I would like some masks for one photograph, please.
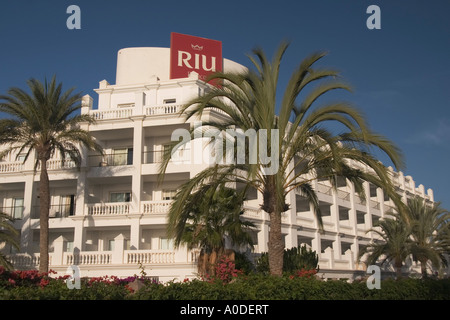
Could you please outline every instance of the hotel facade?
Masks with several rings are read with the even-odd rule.
[[[171,73],[171,48],[126,48],[118,52],[116,82],[112,85],[103,79],[95,91],[98,95],[98,105],[94,107],[93,98],[88,95],[83,96],[81,113],[91,115],[97,120],[95,124],[85,126],[105,150],[104,156],[84,151],[81,167],[77,169],[71,161],[62,162],[57,155],[48,162],[51,201],[49,225],[50,231],[50,268],[63,276],[69,266],[77,265],[83,277],[108,275],[129,276],[140,273],[142,266],[147,275],[157,277],[160,281],[179,280],[196,277],[198,250],[189,250],[184,247],[174,249],[172,240],[166,236],[167,215],[171,202],[179,186],[205,168],[205,164],[196,164],[188,147],[178,154],[183,163],[169,163],[163,184],[158,184],[158,174],[164,148],[170,142],[172,132],[179,128],[188,129],[194,122],[186,122],[179,114],[180,107],[190,99],[203,94],[210,88],[196,68],[203,63],[203,67],[212,71],[215,61],[193,53],[178,56],[191,71],[184,77],[172,78]],[[357,263],[356,258],[360,247],[374,240],[375,234],[368,231],[378,219],[395,210],[392,201],[385,197],[382,189],[365,182],[366,201],[360,198],[349,181],[341,181],[336,190],[326,181],[314,181],[313,185],[318,195],[323,216],[324,232],[320,231],[310,205],[302,195],[292,190],[288,198],[290,209],[282,215],[282,229],[286,248],[306,244],[319,254],[320,275],[326,278],[354,278],[365,273],[365,266]],[[33,171],[35,159],[24,161],[22,155],[11,154],[0,161],[0,209],[14,218],[14,225],[20,232],[20,253],[6,245],[2,249],[17,268],[24,269],[38,268],[39,260],[39,201],[38,197],[39,175]],[[256,244],[252,254],[266,252],[270,222],[267,214],[260,209],[262,195],[254,191],[246,202],[243,217],[255,223],[256,229],[253,234]],[[415,183],[412,177],[390,169],[394,184],[404,200],[416,194],[430,202],[434,202],[433,191]],[[220,58],[224,71],[238,71],[245,68],[230,60]],[[224,116],[218,112],[209,111],[203,118]],[[404,271],[409,271],[418,267],[410,260]]]

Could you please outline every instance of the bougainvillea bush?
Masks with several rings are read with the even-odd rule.
[[[66,281],[70,279],[70,275],[58,276],[56,272],[52,270],[47,273],[40,273],[36,270],[18,271],[20,270],[8,271],[0,266],[0,299],[5,300],[20,300],[41,299],[64,300],[70,299],[83,300],[111,300],[124,299],[135,291],[133,287],[132,283],[136,281],[141,281],[145,285],[155,282],[150,278],[136,275],[125,278],[120,278],[116,276],[109,276],[86,278],[80,279],[80,289],[70,289]]]

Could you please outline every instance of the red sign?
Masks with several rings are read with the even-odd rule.
[[[204,81],[209,74],[219,71],[222,71],[222,43],[219,41],[182,34],[176,33],[171,33],[171,41],[170,74],[170,79],[183,78],[189,77],[189,73],[196,71],[199,75],[199,79]]]

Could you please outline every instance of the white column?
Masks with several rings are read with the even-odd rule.
[[[144,114],[143,110],[144,98],[144,94],[146,94],[142,91],[135,93],[135,104],[133,112],[133,115],[142,115]]]
[[[115,264],[122,264],[123,262],[124,251],[125,245],[125,238],[123,234],[119,234],[114,240],[114,250],[112,254],[112,263]]]
[[[87,183],[85,167],[82,167],[79,172],[77,182],[76,198],[75,211],[75,215],[82,216],[85,214],[84,209],[85,209],[87,186],[86,181]]]
[[[357,235],[357,220],[355,204],[355,190],[354,183],[352,182],[349,183],[350,189],[350,210],[348,211],[349,217],[349,222],[352,229],[353,234]]]
[[[32,206],[33,204],[34,179],[34,175],[30,174],[25,177],[24,196],[23,224],[21,232],[20,247],[21,252],[31,252],[32,248],[32,233],[33,235],[31,224],[31,216],[33,208]]]
[[[317,230],[315,233],[315,237],[313,238],[311,242],[312,250],[317,252],[316,253],[320,256],[321,254],[321,236],[319,231]]]
[[[131,213],[140,213],[140,205],[143,182],[141,172],[143,153],[144,136],[143,135],[143,116],[138,117],[133,117],[134,124],[133,141],[133,164],[134,170],[132,178],[132,202],[131,204],[132,208]]]
[[[67,240],[62,235],[53,241],[54,250],[52,258],[52,265],[56,266],[61,265],[63,265],[63,257]]]
[[[74,253],[78,253],[82,251],[84,251],[84,244],[86,236],[86,230],[84,226],[84,218],[81,218],[74,221],[74,241],[73,245],[74,249]]]
[[[290,208],[285,214],[287,214],[288,224],[289,224],[288,229],[288,233],[286,236],[286,248],[298,247],[297,228],[297,217],[296,200],[295,189],[287,195],[286,201]],[[293,169],[293,165],[292,162],[289,166],[289,169]],[[293,172],[290,177],[293,178]]]
[[[139,250],[140,248],[141,231],[140,222],[140,218],[136,218],[131,220],[130,231],[130,248],[133,250]]]

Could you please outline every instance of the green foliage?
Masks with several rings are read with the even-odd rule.
[[[66,277],[51,277],[47,274],[40,274],[36,271],[7,271],[2,268],[0,272],[0,300],[237,300],[388,300],[450,300],[450,279],[410,279],[394,280],[390,279],[381,281],[381,289],[368,290],[365,281],[356,281],[349,283],[342,281],[324,281],[299,273],[295,276],[274,276],[258,274],[236,276],[234,281],[208,281],[196,280],[180,282],[173,281],[164,284],[134,276],[126,279],[120,279],[114,276],[85,279],[81,279],[81,289],[68,289],[65,281]],[[129,285],[138,278],[144,285],[140,290],[134,291]],[[224,275],[230,270],[234,272],[235,268],[224,261]]]
[[[253,272],[255,271],[255,267],[253,263],[250,260],[245,253],[237,252],[235,252],[235,264],[237,269],[242,270],[242,271],[244,274],[248,274]]]
[[[12,220],[10,216],[4,213],[0,212],[0,243],[9,244],[19,250],[19,246],[17,237],[19,232],[14,228],[12,224]],[[7,269],[12,269],[12,265],[7,259],[5,255],[0,251],[0,267],[3,267]]]
[[[318,270],[318,256],[316,252],[309,249],[304,245],[284,250],[283,263],[283,272],[291,274],[298,270],[304,269],[306,270],[310,270],[314,269]],[[261,273],[265,273],[269,272],[269,262],[268,253],[264,251],[258,259],[256,263],[256,271]]]

